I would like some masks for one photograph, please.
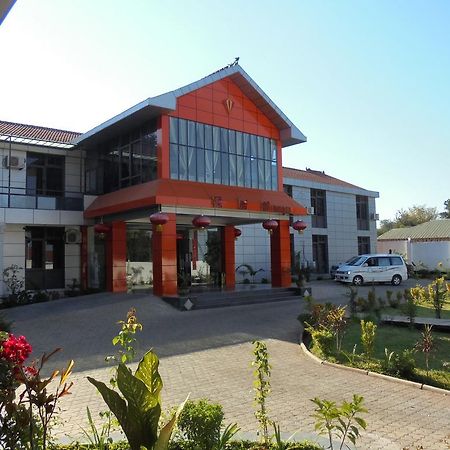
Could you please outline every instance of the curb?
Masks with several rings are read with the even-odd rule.
[[[445,389],[436,387],[429,385],[416,382],[408,380],[406,380],[375,372],[368,371],[363,369],[352,367],[347,366],[326,361],[321,359],[315,355],[311,353],[300,338],[300,347],[304,354],[311,359],[318,363],[322,365],[334,367],[340,370],[344,370],[349,371],[360,373],[360,374],[383,379],[389,381],[411,386],[423,390],[430,391],[448,396],[450,395],[450,391]]]

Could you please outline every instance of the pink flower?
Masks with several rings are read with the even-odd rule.
[[[0,358],[3,358],[7,360],[11,363],[17,365],[21,365],[28,357],[32,351],[31,345],[29,344],[24,336],[19,336],[17,339],[13,334],[9,334],[9,338],[1,343],[0,352]]]

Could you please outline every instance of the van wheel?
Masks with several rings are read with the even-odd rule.
[[[402,277],[399,275],[395,275],[392,277],[391,284],[394,286],[396,286],[400,285],[402,281]]]
[[[359,286],[363,284],[363,279],[362,277],[358,275],[353,278],[353,285]]]

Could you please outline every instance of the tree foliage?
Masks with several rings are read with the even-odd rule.
[[[450,219],[450,198],[443,202],[445,207],[444,211],[439,214],[439,217],[443,219]]]
[[[401,209],[397,211],[394,220],[382,220],[380,223],[380,227],[378,230],[378,236],[394,228],[402,228],[415,226],[438,218],[437,208],[433,207],[427,207],[424,205],[415,205],[407,209]]]

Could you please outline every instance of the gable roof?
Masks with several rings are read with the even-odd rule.
[[[49,146],[56,147],[69,148],[73,146],[71,143],[74,138],[80,136],[80,133],[69,131],[50,128],[38,126],[4,121],[0,121],[0,140],[10,140],[13,142]]]
[[[378,240],[405,240],[409,238],[412,240],[450,240],[450,219],[437,219],[439,220],[434,220],[417,225],[413,227],[392,229],[378,237]]]
[[[305,170],[296,169],[287,167],[283,167],[283,177],[296,179],[305,180],[317,183],[322,183],[339,186],[361,189],[363,189],[357,186],[336,178],[329,175],[325,174],[325,172],[313,170],[308,168]]]
[[[233,64],[222,69],[197,81],[175,90],[145,100],[112,118],[73,140],[74,144],[86,143],[110,135],[112,131],[118,131],[134,120],[140,120],[149,119],[176,110],[178,98],[191,92],[222,79],[229,77],[242,91],[272,122],[280,131],[280,136],[283,147],[305,142],[306,138],[303,134],[287,117],[244,70],[237,64]]]

